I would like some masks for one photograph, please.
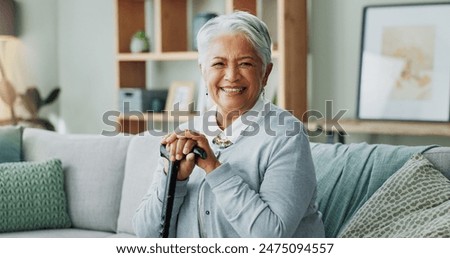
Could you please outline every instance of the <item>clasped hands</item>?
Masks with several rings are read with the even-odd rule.
[[[212,150],[205,135],[189,130],[178,132],[174,132],[165,136],[161,141],[161,144],[165,144],[167,150],[170,154],[169,160],[173,161],[180,160],[180,164],[177,176],[177,180],[182,181],[188,178],[196,165],[203,169],[207,174],[209,173],[221,165]],[[196,157],[192,151],[195,146],[201,148],[205,151],[207,156],[204,160]],[[164,172],[168,170],[168,161],[166,159]]]

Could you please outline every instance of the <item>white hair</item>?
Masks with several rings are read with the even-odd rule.
[[[244,35],[253,46],[262,61],[264,69],[271,61],[271,39],[266,24],[261,20],[255,16],[249,13],[241,11],[238,11],[230,14],[218,16],[208,21],[199,31],[197,35],[197,42],[199,57],[198,63],[202,65],[205,62],[206,54],[209,44],[214,38],[227,33],[238,33]]]

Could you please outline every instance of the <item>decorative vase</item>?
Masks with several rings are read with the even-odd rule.
[[[130,44],[130,51],[133,53],[148,52],[149,50],[149,40],[144,31],[141,30],[141,31],[136,32],[132,38]]]

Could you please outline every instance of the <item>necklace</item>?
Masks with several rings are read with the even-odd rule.
[[[213,139],[213,143],[219,146],[219,148],[224,149],[232,145],[233,143],[227,138],[226,137],[224,138],[221,137],[221,133],[214,138]]]

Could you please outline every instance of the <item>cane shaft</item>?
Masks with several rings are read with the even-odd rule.
[[[179,166],[179,161],[169,161],[168,171],[163,204],[161,220],[162,225],[160,235],[163,238],[169,238],[170,220],[171,220],[173,207],[175,190],[176,188],[176,182]]]
[[[160,237],[165,238],[169,238],[169,232],[175,196],[176,183],[180,162],[179,160],[173,161],[170,160],[170,153],[166,149],[165,145],[161,145],[160,150],[161,156],[167,159],[169,163],[168,165],[167,178],[165,189],[164,197],[161,216],[161,224]],[[193,153],[198,157],[205,159],[206,157],[206,152],[202,149],[194,146]]]

